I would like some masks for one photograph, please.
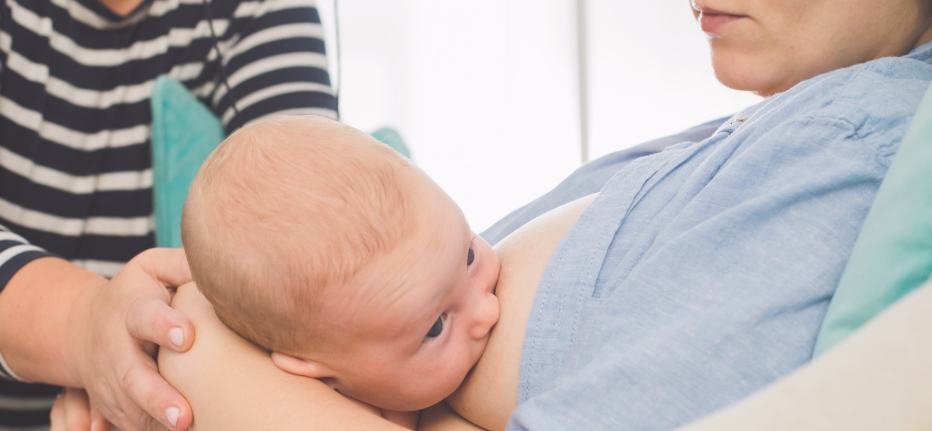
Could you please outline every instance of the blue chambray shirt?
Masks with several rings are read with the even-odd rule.
[[[705,141],[675,145],[662,152],[632,161],[614,176],[557,247],[538,286],[524,341],[519,381],[519,406],[509,421],[509,430],[662,430],[676,427],[742,398],[807,362],[828,304],[878,188],[932,76],[932,44],[923,45],[902,58],[886,58],[820,75],[733,116]]]

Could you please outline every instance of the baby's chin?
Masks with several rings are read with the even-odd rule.
[[[420,410],[434,405],[456,394],[462,388],[464,383],[471,377],[478,361],[478,356],[470,367],[462,374],[462,378],[455,379],[447,385],[445,390],[436,393],[428,399],[418,404],[418,405],[424,405],[410,410]]]
[[[401,411],[406,411],[421,410],[432,406],[452,396],[455,396],[466,381],[471,377],[486,346],[489,338],[487,336],[484,344],[483,342],[482,348],[475,357],[471,364],[465,371],[461,373],[459,378],[451,378],[447,384],[443,385],[443,389],[438,388],[437,392],[423,398],[415,403],[411,403],[410,408]]]
[[[486,336],[484,343],[482,344],[482,348],[477,355],[476,354],[472,364],[454,390],[442,398],[442,401],[452,397],[455,398],[459,396],[461,391],[465,386],[465,384],[471,379],[484,351],[488,344],[489,336]]]

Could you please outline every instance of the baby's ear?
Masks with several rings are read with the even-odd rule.
[[[278,368],[286,372],[293,374],[317,379],[330,377],[334,377],[334,373],[327,367],[319,362],[302,359],[297,357],[277,352],[272,352],[272,361]]]

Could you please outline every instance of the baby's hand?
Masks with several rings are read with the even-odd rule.
[[[50,431],[84,431],[93,429],[100,430],[112,430],[110,423],[90,404],[86,391],[82,389],[67,388],[61,393],[57,397],[50,414]]]

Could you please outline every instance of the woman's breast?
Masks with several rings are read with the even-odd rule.
[[[522,348],[525,331],[537,288],[551,255],[563,237],[598,194],[593,194],[557,208],[535,219],[519,229],[496,245],[495,250],[501,260],[502,268],[497,285],[496,292],[500,302],[501,316],[491,334],[485,352],[458,390],[446,400],[455,411],[468,420],[486,429],[504,429],[512,411],[517,407],[518,380]]]

